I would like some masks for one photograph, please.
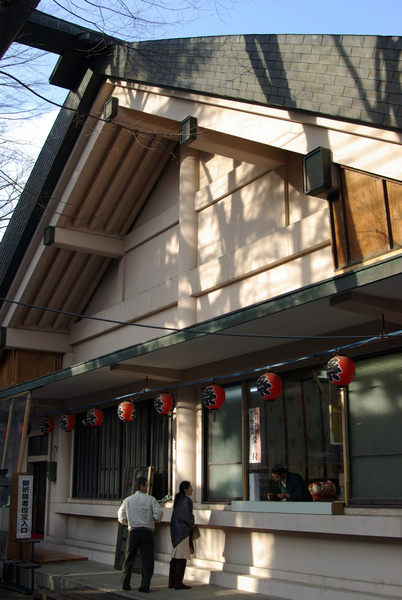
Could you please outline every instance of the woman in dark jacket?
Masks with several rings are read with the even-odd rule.
[[[190,497],[193,491],[190,481],[182,481],[179,487],[179,491],[175,496],[171,521],[171,537],[173,549],[170,563],[169,580],[169,588],[182,589],[190,589],[191,586],[188,586],[183,583],[183,579],[187,560],[191,558],[190,552],[193,552],[192,539],[192,533],[194,525],[193,504]]]

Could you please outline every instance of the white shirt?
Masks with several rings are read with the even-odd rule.
[[[136,493],[124,499],[117,513],[119,522],[124,525],[128,525],[129,530],[140,527],[155,530],[155,523],[161,521],[163,514],[163,510],[155,498],[140,491],[136,491]]]

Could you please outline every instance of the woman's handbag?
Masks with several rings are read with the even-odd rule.
[[[200,538],[201,536],[199,529],[197,525],[196,524],[193,528],[192,533],[192,537],[193,541],[194,541]]]

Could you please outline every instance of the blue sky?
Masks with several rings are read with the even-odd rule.
[[[261,33],[307,33],[394,35],[398,36],[402,35],[402,0],[338,0],[334,3],[329,0],[251,0],[247,2],[236,2],[231,10],[221,12],[221,18],[211,16],[195,21],[182,28],[174,30],[173,37]]]
[[[152,34],[147,36],[155,38],[187,37],[211,35],[289,33],[311,33],[401,35],[402,11],[402,0],[338,0],[334,2],[327,0],[174,0],[135,1],[127,0],[128,6],[136,6],[140,17],[150,15],[149,6],[154,3],[168,5],[172,10],[153,11],[154,21],[159,19],[158,13],[174,22],[179,21],[178,25],[169,28],[161,27],[152,27]],[[58,7],[53,0],[41,0],[37,9],[60,17],[78,23],[74,15]],[[183,9],[183,16],[186,23],[180,23],[177,11],[185,5],[195,5],[198,9],[198,16],[193,8]],[[139,38],[131,24],[131,36],[121,36],[129,42]],[[93,0],[99,3],[114,6],[119,0]],[[91,14],[87,12],[87,22],[81,21],[81,25],[91,26]],[[88,0],[75,0],[74,6],[85,6]],[[105,14],[106,22],[113,22],[113,12]],[[68,0],[59,5],[68,7]],[[141,7],[145,7],[145,11],[141,14]]]

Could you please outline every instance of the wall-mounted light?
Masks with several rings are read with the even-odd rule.
[[[321,147],[319,147],[304,156],[302,160],[303,170],[303,193],[307,195],[317,196],[328,190],[332,187],[331,162],[331,154],[329,149]]]
[[[179,141],[181,145],[187,145],[191,143],[196,140],[197,136],[197,119],[194,117],[188,116],[180,123],[179,128],[179,132],[180,136]]]
[[[103,118],[106,120],[110,120],[114,119],[117,115],[119,103],[118,98],[114,97],[110,97],[104,104],[103,113]]]

